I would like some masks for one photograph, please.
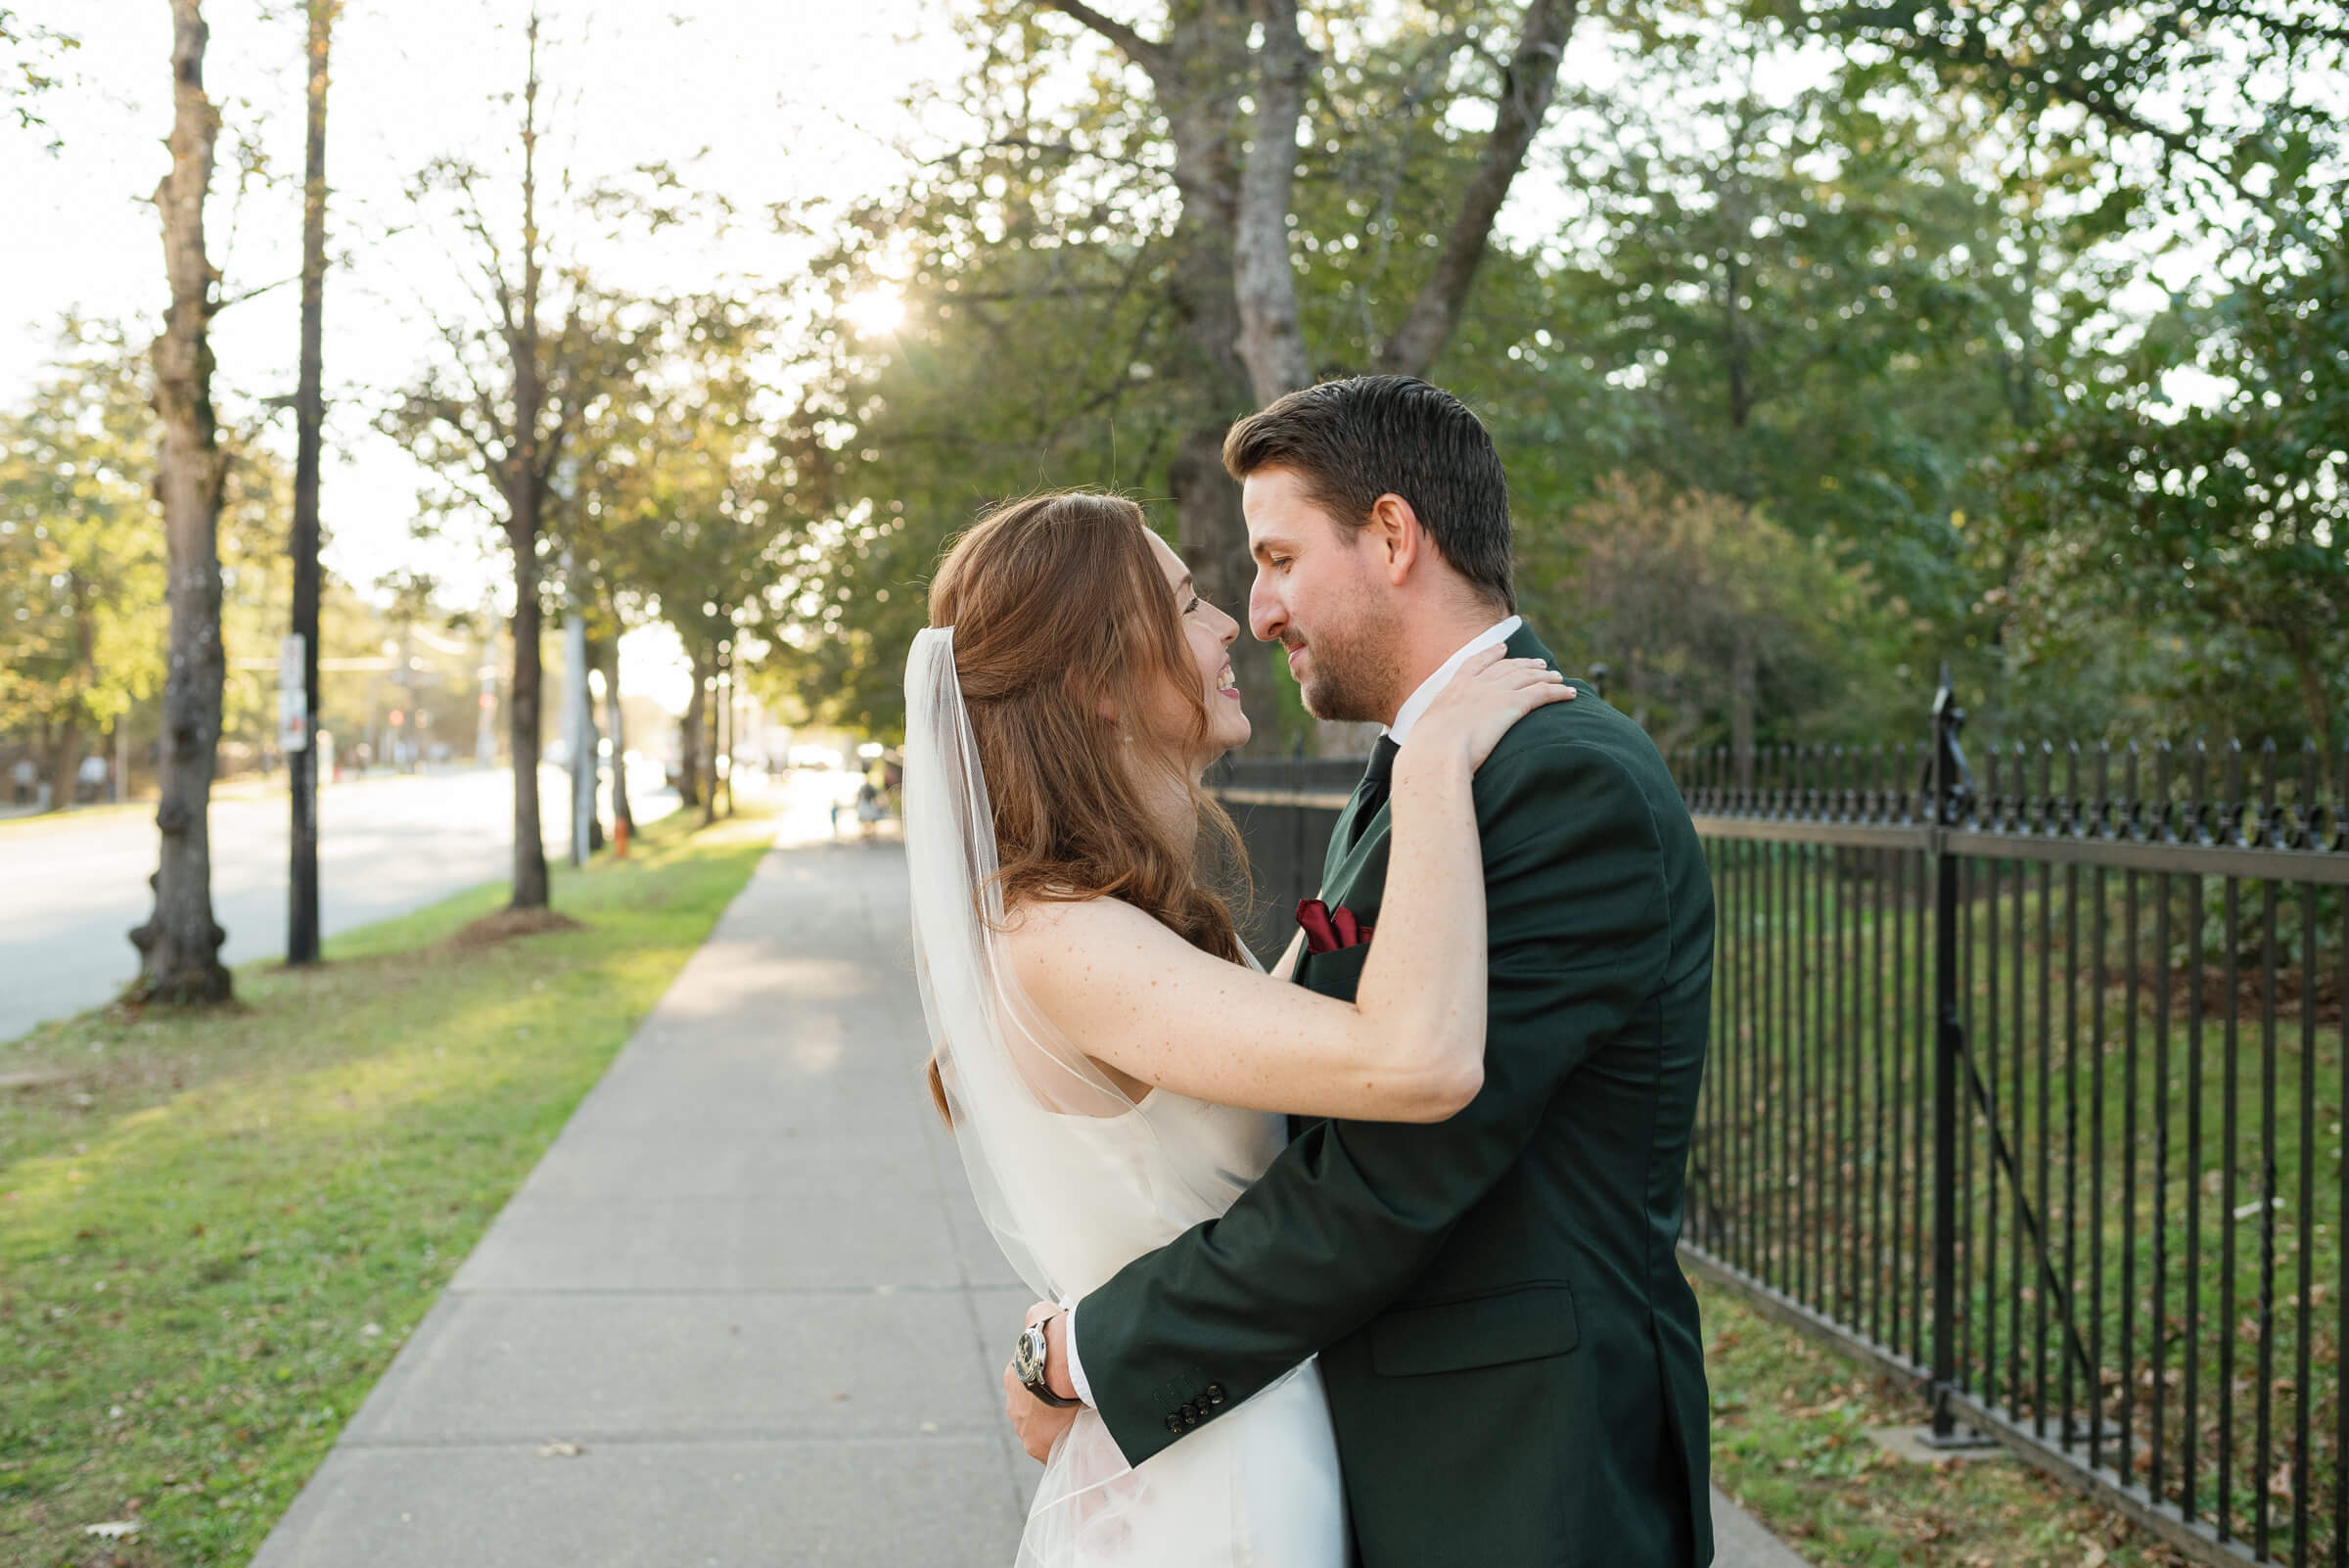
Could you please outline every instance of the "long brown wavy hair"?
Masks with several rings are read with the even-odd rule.
[[[1147,912],[1198,948],[1237,963],[1242,957],[1230,905],[1203,869],[1200,841],[1183,841],[1147,809],[1135,766],[1163,768],[1191,792],[1201,828],[1244,886],[1245,856],[1227,813],[1195,787],[1179,758],[1136,720],[1174,700],[1188,708],[1196,740],[1211,721],[1173,592],[1150,547],[1144,514],[1132,500],[1095,491],[1039,494],[998,507],[950,543],[929,591],[930,623],[953,628],[954,663],[993,810],[1002,900],[1008,915],[1028,903],[1118,898]],[[930,1066],[931,1093],[945,1112],[935,1059]]]

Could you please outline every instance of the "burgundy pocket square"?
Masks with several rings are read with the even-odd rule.
[[[1366,944],[1372,939],[1374,928],[1360,924],[1354,912],[1342,905],[1333,909],[1319,899],[1306,899],[1297,906],[1297,919],[1307,938],[1307,952],[1316,954]]]

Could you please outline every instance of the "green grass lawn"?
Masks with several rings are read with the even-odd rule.
[[[1915,1425],[1922,1413],[1914,1394],[1754,1309],[1737,1290],[1698,1280],[1712,1402],[1714,1481],[1819,1568],[2151,1568],[2187,1562],[2169,1547],[2009,1457],[1926,1464],[1894,1458],[1865,1435],[1870,1427]]]
[[[241,1565],[252,1554],[492,1219],[752,872],[771,826],[749,814],[696,834],[682,813],[644,832],[629,860],[555,876],[554,905],[579,926],[483,944],[458,934],[505,900],[497,884],[328,943],[328,964],[309,973],[257,964],[239,971],[234,1007],[195,1016],[99,1010],[0,1046],[0,1075],[60,1071],[69,1076],[0,1091],[0,1558],[8,1564]],[[85,1525],[129,1519],[141,1528],[120,1542],[88,1537]]]

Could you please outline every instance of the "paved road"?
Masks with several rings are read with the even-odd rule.
[[[158,841],[150,809],[96,811],[0,826],[0,1041],[16,1038],[35,1024],[102,1003],[136,974],[136,954],[125,934],[150,915]],[[359,780],[329,786],[320,798],[320,875],[323,929],[328,935],[428,904],[455,891],[510,874],[511,779],[505,768]],[[214,914],[229,935],[224,957],[232,964],[283,954],[287,923],[288,802],[282,797],[216,800],[211,809]],[[567,780],[548,769],[541,794],[551,854],[565,853],[571,828]],[[631,798],[640,821],[675,808],[676,796],[665,791]]]
[[[925,1034],[908,962],[904,863],[895,841],[833,843],[820,792],[795,786],[776,849],[582,1105],[414,1334],[254,1560],[254,1568],[442,1568],[451,1563],[562,1563],[571,1568],[772,1564],[816,1568],[1007,1568],[1037,1471],[1000,1423],[997,1379],[1010,1333],[1028,1300],[977,1217],[956,1156],[920,1084]],[[1804,1568],[1800,1561],[1717,1495],[1724,1568]]]

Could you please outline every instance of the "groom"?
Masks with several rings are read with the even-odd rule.
[[[1705,860],[1677,788],[1645,733],[1582,687],[1584,700],[1540,708],[1501,740],[1473,781],[1488,900],[1490,981],[1485,1086],[1463,1113],[1432,1127],[1323,1121],[1305,1128],[1229,1212],[1137,1261],[1044,1326],[1038,1384],[1096,1407],[1128,1460],[1136,1465],[1221,1417],[1307,1357],[1319,1354],[1362,1568],[1677,1567],[1710,1562],[1705,1385],[1696,1304],[1676,1261],[1690,1135],[1708,1034],[1714,911]],[[1311,713],[1388,727],[1329,844],[1320,897],[1344,932],[1377,925],[1389,851],[1387,778],[1415,721],[1470,652],[1504,641],[1511,656],[1550,657],[1513,613],[1505,476],[1485,429],[1456,398],[1413,378],[1362,377],[1294,392],[1232,427],[1223,459],[1239,480],[1257,575],[1249,605],[1252,631],[1282,644]],[[1319,993],[1352,1000],[1368,945],[1331,945],[1318,918],[1294,978]],[[1010,1414],[1039,1457],[1074,1412],[1046,1406],[1007,1373]]]

